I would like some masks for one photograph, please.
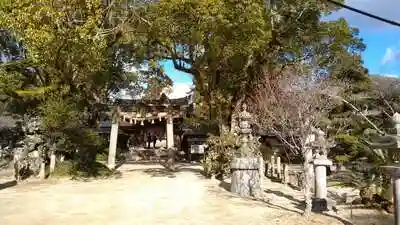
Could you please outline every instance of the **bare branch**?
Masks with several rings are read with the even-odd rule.
[[[266,75],[260,83],[252,97],[254,104],[254,113],[258,116],[256,117],[258,126],[267,130],[280,138],[283,143],[300,155],[305,147],[305,139],[314,132],[314,127],[322,127],[323,118],[327,116],[334,104],[333,99],[329,96],[336,95],[341,89],[340,85],[324,78],[308,74],[305,69],[300,66],[287,66],[283,71],[279,71],[279,74],[274,74]]]

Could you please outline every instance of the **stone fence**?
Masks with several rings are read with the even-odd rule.
[[[302,165],[298,164],[282,164],[279,155],[278,157],[272,156],[271,155],[271,159],[265,163],[266,167],[265,174],[265,176],[273,180],[281,182],[284,184],[288,185],[296,189],[301,189],[302,185],[301,181],[302,181],[301,177],[303,173],[302,169]]]
[[[278,156],[272,156],[269,160],[265,162],[265,176],[275,181],[281,182],[290,186],[296,189],[301,189],[302,185],[302,180],[303,170],[301,164],[291,164],[281,163],[281,158]],[[346,167],[342,165],[335,165],[335,164],[331,166],[330,165],[329,169],[331,173],[337,173],[346,170]],[[366,170],[371,167],[368,165],[362,165],[360,169],[361,171],[362,169]],[[312,186],[313,190],[314,183],[313,181]]]

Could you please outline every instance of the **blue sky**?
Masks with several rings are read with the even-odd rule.
[[[346,19],[351,26],[359,28],[361,37],[362,37],[367,47],[363,54],[363,59],[365,67],[370,71],[370,74],[378,74],[388,76],[400,76],[400,27],[393,26],[358,14],[345,9],[342,9],[329,16],[330,19],[336,19],[342,17]],[[400,0],[345,0],[346,4],[355,8],[392,20],[400,22]],[[166,73],[170,76],[174,83],[174,96],[180,96],[185,94],[192,83],[192,77],[188,74],[175,70],[171,61],[164,61],[162,64]]]
[[[400,76],[400,27],[387,24],[350,11],[345,9],[342,9],[329,16],[333,19],[341,17],[345,18],[350,25],[359,28],[361,37],[363,38],[367,47],[363,54],[364,65],[368,68],[371,74],[377,74],[389,76]],[[400,22],[400,0],[345,0],[346,4],[353,7],[390,20]]]

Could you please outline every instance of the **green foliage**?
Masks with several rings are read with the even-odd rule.
[[[346,79],[350,77],[364,78],[365,72],[361,64],[360,53],[365,47],[358,36],[358,31],[350,27],[343,19],[336,21],[320,21],[321,14],[328,14],[337,8],[323,1],[310,0],[304,1],[273,1],[271,5],[265,6],[266,1],[258,0],[235,1],[231,0],[208,0],[204,1],[186,0],[160,0],[144,8],[141,14],[149,23],[140,28],[143,32],[136,35],[143,35],[142,43],[149,44],[151,55],[163,59],[172,59],[176,69],[193,75],[196,90],[202,98],[202,109],[209,120],[216,121],[221,124],[228,124],[232,116],[232,110],[246,95],[250,95],[260,78],[278,72],[281,67],[290,64],[307,61],[314,62],[313,72],[328,74],[336,78]]]
[[[82,119],[75,103],[70,99],[66,98],[62,99],[61,97],[57,96],[52,96],[47,98],[47,100],[40,105],[38,109],[41,115],[42,129],[50,134],[54,134],[54,132],[58,132],[76,128],[78,127]]]
[[[70,177],[74,174],[76,173],[75,170],[74,162],[72,161],[65,161],[57,163],[51,176],[58,177]]]
[[[97,153],[96,156],[96,161],[107,161],[108,159],[108,158],[107,154],[103,153]]]
[[[108,169],[104,164],[97,162],[93,163],[89,169],[84,171],[80,170],[79,164],[78,166],[75,161],[64,161],[58,164],[57,164],[54,171],[51,175],[53,177],[71,177],[79,179],[80,178],[90,178],[92,177],[97,178],[95,177],[103,178],[111,176],[115,174],[115,172]]]
[[[390,185],[390,178],[378,167],[374,166],[370,167],[366,164],[361,163],[359,166],[354,166],[345,171],[343,171],[329,178],[331,185],[335,186],[346,187],[351,187],[355,189],[360,190],[360,197],[365,198],[371,199],[374,194],[378,195],[383,197],[390,201],[391,193],[388,193]]]
[[[221,179],[225,176],[230,175],[230,163],[235,153],[237,147],[236,142],[236,137],[231,134],[227,134],[222,136],[212,136],[207,139],[207,144],[209,148],[203,161],[202,164],[206,175],[209,176],[215,175],[217,179]]]

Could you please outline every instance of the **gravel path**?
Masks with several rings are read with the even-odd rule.
[[[216,224],[221,225],[288,225],[292,224],[303,225],[323,224],[328,225],[350,224],[338,216],[345,217],[349,215],[348,210],[342,210],[336,215],[313,215],[307,218],[301,217],[299,206],[301,199],[301,193],[275,183],[264,183],[266,197],[270,202],[248,200],[237,197],[224,190],[229,184],[215,180],[203,179],[200,173],[201,169],[197,166],[182,166],[177,173],[170,173],[158,165],[146,165],[126,164],[121,167],[122,177],[117,179],[99,180],[87,182],[70,181],[65,180],[59,181],[31,182],[0,190],[0,225],[60,225],[67,224],[98,225],[102,224],[107,225],[132,224],[139,225],[156,224],[177,225],[181,224],[194,225]],[[355,225],[390,224],[389,216],[381,214],[376,211],[354,210]]]

